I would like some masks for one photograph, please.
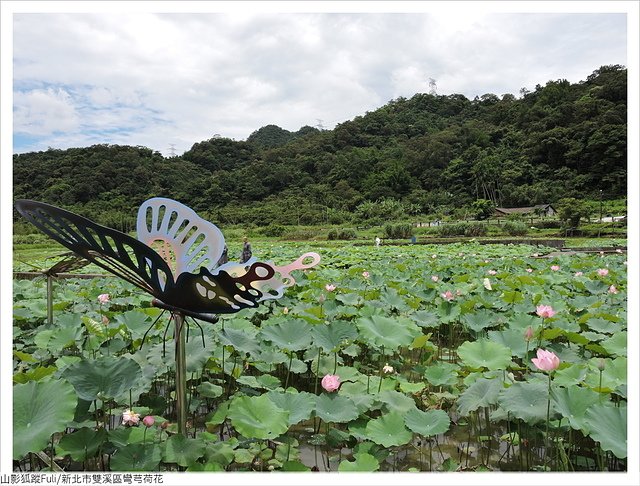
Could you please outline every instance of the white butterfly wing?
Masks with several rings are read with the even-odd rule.
[[[223,235],[217,226],[201,218],[190,208],[172,199],[157,197],[145,201],[138,210],[137,223],[137,234],[138,240],[155,249],[173,268],[175,277],[185,272],[195,273],[201,266],[211,270],[217,267],[217,263],[223,251],[225,243]],[[159,249],[156,242],[160,242]]]

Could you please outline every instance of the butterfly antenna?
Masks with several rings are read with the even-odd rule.
[[[200,329],[202,338],[203,348],[206,347],[205,342],[204,331],[202,327],[195,318],[191,318],[196,325]]]
[[[146,337],[150,331],[166,311],[164,310],[163,310],[147,330],[143,336],[139,349],[139,351],[142,350],[143,345],[145,341]]]

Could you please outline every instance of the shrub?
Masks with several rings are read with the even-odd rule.
[[[528,230],[526,224],[521,222],[513,221],[506,221],[503,227],[504,231],[508,234],[512,236],[522,236],[527,234]]]
[[[265,236],[270,237],[280,237],[284,234],[286,230],[284,226],[272,223],[265,227],[261,229],[261,233]]]
[[[401,223],[396,225],[390,224],[385,225],[384,230],[384,237],[391,239],[399,239],[410,238],[413,234],[413,226],[409,223]]]
[[[355,230],[351,228],[347,228],[343,229],[338,229],[340,230],[333,229],[329,231],[327,239],[330,240],[351,240],[357,238],[357,234]]]
[[[439,236],[444,237],[461,236],[474,237],[485,236],[487,233],[487,228],[486,224],[475,222],[457,222],[459,223],[446,224],[439,227]]]

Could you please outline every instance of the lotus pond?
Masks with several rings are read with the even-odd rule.
[[[54,323],[47,323],[46,279],[14,281],[14,421],[13,454],[15,470],[122,471],[627,471],[627,381],[626,254],[561,255],[547,258],[534,256],[544,250],[528,246],[485,245],[471,244],[312,248],[323,256],[319,267],[296,274],[297,285],[288,289],[282,299],[221,318],[215,325],[187,320],[188,422],[186,435],[176,433],[174,347],[168,314],[151,306],[151,298],[115,277],[55,280],[53,297]],[[268,244],[254,248],[259,259],[283,263],[310,249],[310,244]],[[559,360],[546,369],[531,362],[542,348]]]

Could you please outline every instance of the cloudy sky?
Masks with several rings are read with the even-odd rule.
[[[144,145],[169,156],[172,144],[178,156],[195,143],[217,135],[242,140],[264,125],[273,124],[294,131],[305,125],[330,127],[383,105],[392,99],[429,91],[429,78],[435,80],[438,95],[460,93],[470,98],[488,93],[518,95],[522,86],[531,89],[552,79],[583,80],[602,64],[627,64],[627,22],[625,13],[504,13],[466,9],[461,6],[453,10],[426,8],[420,13],[269,13],[241,7],[227,13],[134,13],[130,12],[70,13],[15,13],[13,17],[13,153],[105,143]]]

